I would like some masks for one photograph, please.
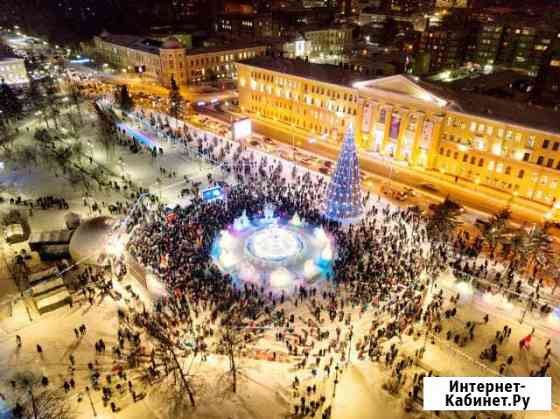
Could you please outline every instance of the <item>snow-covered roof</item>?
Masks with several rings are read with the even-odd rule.
[[[355,83],[354,87],[377,96],[393,96],[395,100],[402,99],[427,105],[447,111],[454,111],[493,120],[504,123],[560,134],[560,112],[535,106],[509,101],[475,93],[454,91],[441,86],[403,75],[397,75],[378,79]]]

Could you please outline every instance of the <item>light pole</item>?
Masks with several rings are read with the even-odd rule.
[[[333,400],[335,396],[336,394],[336,387],[338,383],[338,374],[339,368],[338,363],[335,367],[335,377],[333,391]]]
[[[161,188],[162,184],[162,181],[159,177],[156,181],[157,185],[158,183],[159,195],[159,199],[161,203],[162,197],[162,192]]]
[[[347,363],[349,364],[350,362],[350,358],[351,354],[353,331],[351,327],[349,334],[349,343],[348,354],[348,358]]]
[[[97,412],[96,412],[94,404],[91,397],[89,386],[85,386],[87,387],[85,389],[88,396],[93,413],[94,417],[98,416],[97,415]]]
[[[106,250],[109,255],[110,266],[111,270],[111,278],[112,284],[116,284],[115,277],[116,279],[114,264],[116,258],[121,257],[125,250],[125,243],[120,236],[118,232],[114,232],[109,238],[106,245]]]
[[[296,155],[295,142],[295,124],[293,123],[291,124],[292,128],[292,134],[291,132],[292,141],[292,159],[294,163],[294,165],[296,160],[295,155]]]
[[[126,179],[126,172],[125,168],[126,168],[124,160],[121,155],[118,160],[118,163],[121,169],[121,174],[124,179]]]

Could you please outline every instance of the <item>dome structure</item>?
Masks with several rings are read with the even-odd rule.
[[[87,220],[81,223],[72,236],[69,247],[70,254],[73,260],[85,264],[101,266],[107,265],[107,249],[113,235],[113,231],[117,220],[111,217],[105,216],[99,216]]]
[[[161,48],[164,49],[179,49],[183,48],[183,46],[177,38],[172,36],[172,37],[167,38],[167,39],[163,44]]]

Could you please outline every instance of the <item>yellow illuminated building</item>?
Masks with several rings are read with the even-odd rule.
[[[119,67],[125,68],[159,80],[165,86],[169,86],[173,78],[178,85],[188,85],[206,81],[213,81],[221,79],[233,79],[237,76],[234,62],[266,54],[267,47],[259,43],[225,44],[218,46],[187,50],[175,37],[170,37],[166,41],[162,41],[130,35],[117,35],[104,32],[99,36],[94,37],[95,52],[109,62]]]
[[[29,83],[29,81],[25,65],[24,60],[19,58],[4,58],[0,57],[0,81],[4,81],[7,85],[21,86]]]
[[[333,66],[311,64],[301,60],[291,60],[268,57],[260,57],[238,63],[239,102],[243,112],[271,123],[299,129],[308,134],[310,138],[335,145],[340,143],[347,123],[354,123],[357,144],[362,152],[440,178],[444,175],[449,180],[461,180],[497,189],[514,197],[518,196],[549,206],[554,205],[560,196],[560,113],[507,102],[501,100],[465,93],[457,93],[402,75],[369,80],[359,80],[360,76]]]

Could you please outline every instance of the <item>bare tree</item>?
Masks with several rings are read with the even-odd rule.
[[[29,173],[33,167],[34,167],[39,163],[40,157],[36,149],[33,145],[24,145],[15,149],[11,156],[11,160],[27,168]]]
[[[239,334],[229,322],[224,326],[222,338],[228,358],[229,364],[229,372],[231,376],[232,382],[232,388],[233,394],[237,392],[237,376],[238,371],[236,361],[236,355],[242,342],[240,338]]]
[[[229,365],[229,369],[228,373],[231,377],[233,394],[237,392],[238,380],[241,370],[237,361],[237,358],[246,345],[251,343],[258,339],[262,335],[262,331],[258,333],[256,329],[253,330],[254,333],[248,333],[249,325],[241,319],[245,317],[233,307],[222,322],[220,343],[217,352],[223,352],[228,357]],[[258,317],[257,312],[254,316]]]
[[[104,115],[98,112],[98,116],[97,127],[98,128],[97,135],[98,142],[105,148],[107,160],[114,151],[115,141],[115,131],[113,123]]]
[[[16,138],[16,136],[14,132],[9,125],[8,121],[4,118],[0,112],[0,149],[5,150],[11,148],[13,143]]]
[[[42,384],[41,379],[38,375],[30,371],[17,372],[11,379],[15,383],[14,392],[14,396],[15,408],[12,415],[16,418],[49,419],[71,419],[75,416],[71,407],[62,390],[54,390]]]
[[[81,110],[80,103],[82,99],[82,95],[76,83],[72,83],[69,88],[69,97],[71,101],[71,102],[75,107],[79,116],[80,123],[83,124],[83,119]]]

